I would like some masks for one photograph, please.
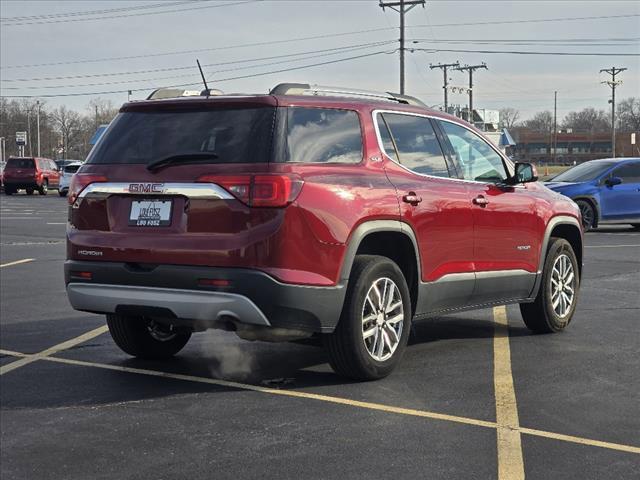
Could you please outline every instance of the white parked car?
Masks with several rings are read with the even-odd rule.
[[[59,195],[63,197],[68,194],[71,178],[83,164],[82,162],[73,162],[63,166],[60,176],[59,191]]]

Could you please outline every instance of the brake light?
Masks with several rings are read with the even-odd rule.
[[[81,173],[77,173],[72,176],[69,187],[68,198],[69,204],[72,205],[74,204],[79,194],[90,184],[100,182],[106,182],[107,180],[106,176],[87,173],[85,174]]]
[[[198,178],[198,182],[208,182],[220,185],[239,200],[251,207],[285,207],[296,199],[300,192],[304,182],[298,176],[292,175],[265,174],[267,175],[237,175],[233,176],[205,175]]]

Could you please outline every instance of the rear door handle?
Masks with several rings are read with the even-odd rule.
[[[476,205],[478,205],[482,207],[484,207],[490,202],[482,195],[480,195],[473,199],[472,203]]]
[[[414,206],[418,205],[422,200],[423,199],[414,192],[409,192],[409,193],[403,196],[402,198],[403,202],[408,203]]]

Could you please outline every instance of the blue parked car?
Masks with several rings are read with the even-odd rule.
[[[631,224],[635,229],[640,229],[640,158],[617,158],[615,159],[602,159],[589,161],[576,166],[558,175],[545,183],[547,187],[572,199],[577,203],[581,211],[584,230],[587,231],[602,224]]]

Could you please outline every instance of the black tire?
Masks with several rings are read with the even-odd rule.
[[[33,195],[34,191],[34,188],[26,188],[26,194],[29,195]]]
[[[127,316],[112,314],[107,314],[107,322],[111,336],[120,349],[132,356],[148,359],[166,359],[178,353],[186,344],[190,338],[192,332],[185,330],[169,331],[169,327],[165,327],[154,323],[150,320],[143,317]],[[152,335],[151,326],[166,335],[166,339],[158,340],[158,334]]]
[[[355,259],[351,272],[341,317],[334,332],[323,337],[330,364],[337,374],[358,380],[370,380],[382,378],[390,374],[403,356],[411,328],[411,305],[409,291],[404,277],[398,266],[386,257],[370,255],[358,255]],[[367,342],[363,335],[363,317],[365,309],[366,296],[375,281],[382,281],[386,278],[395,283],[397,289],[390,287],[396,303],[402,310],[391,310],[383,315],[384,320],[378,319],[370,320],[371,331],[376,330],[375,337]],[[388,358],[380,360],[375,359],[369,352],[368,346],[377,351],[373,343],[379,338],[392,338],[393,332],[398,340],[394,351],[388,348],[389,344],[383,344],[382,353],[387,349]],[[400,312],[404,315],[399,333],[400,325],[392,326],[385,321],[392,316],[397,317]]]
[[[529,329],[536,333],[549,333],[561,331],[570,323],[577,304],[580,284],[579,269],[577,260],[571,244],[564,239],[552,237],[548,246],[541,282],[537,296],[534,302],[520,304],[520,309],[524,322]],[[561,316],[553,309],[552,272],[557,259],[563,255],[567,256],[571,264],[574,279],[572,285],[574,292],[572,300],[566,313]]]
[[[5,187],[4,193],[6,194],[4,195],[10,196],[17,192],[13,189]]]
[[[42,184],[38,189],[38,191],[40,195],[47,195],[48,191],[48,180],[45,179]]]
[[[582,218],[582,223],[584,231],[586,232],[594,228],[595,224],[595,215],[596,215],[594,206],[589,201],[585,200],[577,200],[576,203],[579,206]]]
[[[640,230],[640,224],[632,224],[632,228],[635,230]]]
[[[68,192],[67,190],[59,190],[58,193],[60,197],[66,197]]]

